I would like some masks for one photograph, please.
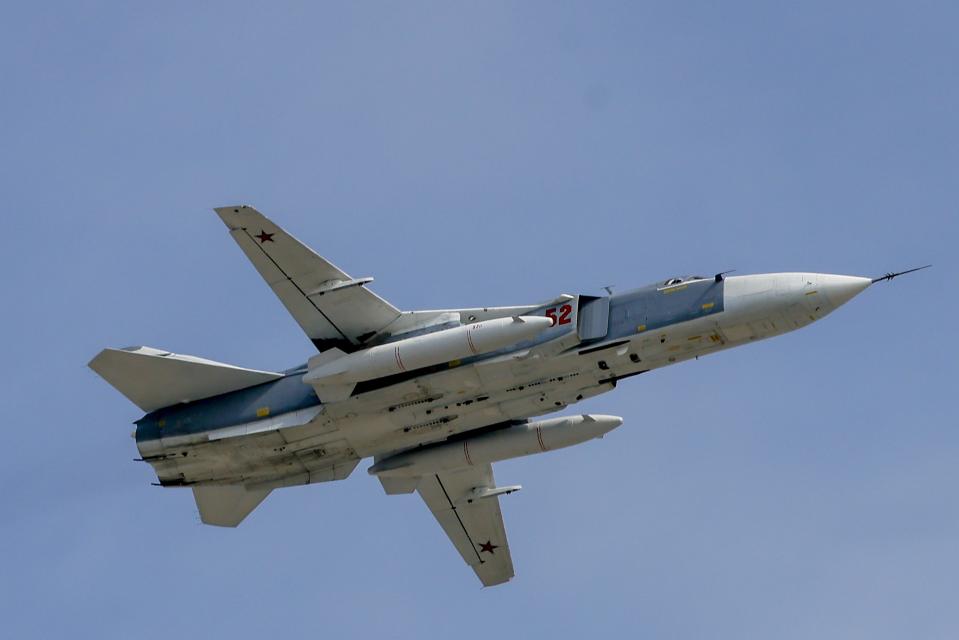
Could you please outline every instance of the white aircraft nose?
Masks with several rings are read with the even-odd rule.
[[[834,309],[844,304],[870,286],[872,282],[871,278],[830,274],[814,274],[814,285],[828,300]]]

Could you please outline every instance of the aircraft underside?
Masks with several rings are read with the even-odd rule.
[[[273,488],[346,478],[361,459],[385,455],[491,425],[558,412],[579,401],[613,390],[618,380],[670,364],[705,355],[729,345],[718,323],[709,318],[672,327],[666,342],[661,342],[662,332],[651,338],[606,341],[587,347],[567,346],[570,340],[545,345],[536,352],[518,357],[495,358],[418,377],[354,397],[348,401],[301,411],[301,425],[269,430],[267,421],[259,421],[257,433],[237,436],[236,426],[191,436],[195,443],[171,441],[160,450],[149,444],[141,448],[145,458],[153,465],[162,484],[220,483]],[[560,348],[562,355],[546,355]]]
[[[352,278],[248,206],[216,209],[235,240],[319,351],[304,367],[282,373],[253,370],[146,347],[102,350],[89,365],[147,413],[137,422],[136,441],[143,460],[152,465],[162,486],[191,487],[204,523],[236,527],[274,488],[346,479],[364,457],[374,459],[368,473],[377,476],[388,494],[418,492],[461,555],[487,586],[508,581],[514,573],[498,498],[521,488],[495,485],[492,462],[547,451],[601,437],[623,421],[615,416],[589,415],[530,420],[614,389],[621,379],[800,328],[826,315],[878,280],[826,274],[793,273],[675,278],[611,296],[562,295],[543,303],[521,306],[403,312],[364,287],[373,278]]]

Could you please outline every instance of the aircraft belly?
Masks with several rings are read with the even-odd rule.
[[[696,319],[646,332],[641,332],[632,337],[628,353],[623,354],[618,360],[620,364],[633,354],[638,358],[643,370],[651,370],[718,351],[732,346],[730,337],[719,321],[720,315]],[[617,367],[611,364],[615,371]]]
[[[599,368],[595,356],[583,356],[574,351],[556,354],[559,347],[570,348],[566,343],[549,345],[550,357],[535,352],[472,363],[364,393],[347,401],[323,406],[306,424],[279,423],[274,430],[266,431],[255,423],[191,435],[189,441],[165,442],[161,454],[146,456],[163,484],[225,483],[268,488],[345,478],[359,459],[442,440],[449,436],[497,423],[551,413],[583,399],[613,389],[611,378],[636,372],[641,366],[625,358],[612,371]]]
[[[359,460],[355,450],[332,423],[324,421],[291,429],[209,440],[205,442],[167,448],[162,454],[145,457],[153,466],[162,485],[217,484],[239,484],[270,488],[338,479],[346,477]]]
[[[537,365],[522,375],[515,375],[516,363],[506,360],[487,366],[468,365],[456,370],[433,375],[417,382],[418,397],[400,392],[388,399],[395,403],[379,411],[384,420],[377,420],[368,415],[349,418],[355,425],[343,425],[360,456],[377,455],[446,439],[451,435],[505,421],[526,418],[557,411],[580,400],[613,389],[613,384],[599,382],[609,376],[588,360],[573,353],[557,358],[532,361]],[[371,398],[369,403],[383,406],[385,398]],[[473,384],[479,377],[489,381],[478,387]],[[528,368],[531,363],[521,363],[521,367]]]

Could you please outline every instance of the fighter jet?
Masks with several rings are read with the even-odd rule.
[[[105,348],[88,365],[147,414],[136,421],[135,438],[142,460],[152,465],[161,487],[191,487],[202,522],[225,527],[237,526],[276,488],[346,479],[362,459],[374,460],[368,470],[390,495],[418,492],[461,556],[486,587],[510,581],[515,572],[498,499],[521,489],[520,485],[497,486],[491,464],[501,460],[546,452],[602,437],[622,423],[620,416],[596,415],[543,416],[614,389],[621,380],[712,353],[789,332],[818,321],[873,284],[901,274],[875,278],[813,273],[782,273],[672,277],[632,290],[603,296],[561,294],[547,300],[518,306],[402,311],[366,288],[373,278],[349,276],[248,205],[215,209],[238,245],[315,346],[316,353],[302,366],[279,372],[249,369],[150,347]]]

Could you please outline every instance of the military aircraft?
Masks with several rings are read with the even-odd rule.
[[[521,489],[519,485],[496,486],[491,465],[497,461],[549,451],[602,437],[623,422],[618,416],[595,415],[537,418],[615,388],[620,380],[704,355],[792,331],[819,320],[873,284],[901,274],[891,273],[876,279],[811,272],[673,277],[630,291],[602,296],[563,294],[542,302],[518,306],[402,311],[366,288],[373,278],[352,278],[248,205],[215,209],[238,245],[318,350],[306,364],[281,372],[254,370],[148,347],[102,350],[88,365],[147,414],[136,421],[135,437],[142,460],[152,465],[162,487],[191,487],[203,523],[234,528],[276,488],[346,479],[363,458],[374,458],[368,470],[390,495],[418,492],[461,556],[486,586],[504,583],[515,575],[498,498]]]

